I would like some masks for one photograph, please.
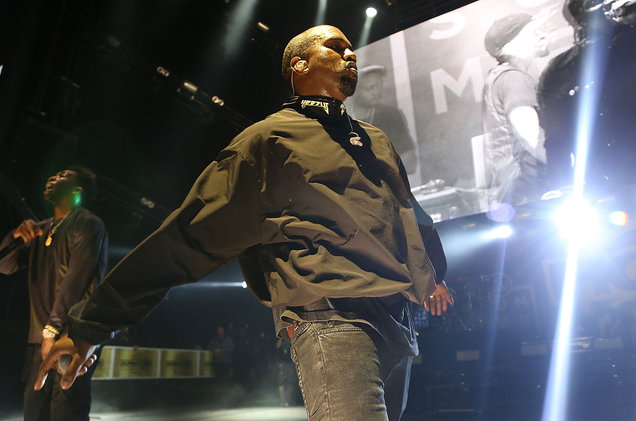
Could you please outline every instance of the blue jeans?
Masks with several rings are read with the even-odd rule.
[[[291,356],[295,365],[309,421],[398,421],[406,406],[412,360],[412,356],[398,356],[390,350],[377,332],[365,325],[334,321],[326,322],[304,322],[297,327],[291,339]]]

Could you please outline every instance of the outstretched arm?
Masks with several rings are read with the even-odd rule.
[[[256,243],[260,237],[260,223],[256,181],[249,165],[235,154],[225,154],[223,159],[212,163],[201,175],[179,209],[173,212],[156,231],[147,238],[114,267],[97,288],[89,300],[74,305],[69,312],[69,336],[74,340],[79,339],[96,345],[109,339],[115,331],[138,324],[163,298],[171,287],[198,280],[218,267],[227,263],[247,248]]]

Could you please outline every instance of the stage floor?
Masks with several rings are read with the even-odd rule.
[[[256,408],[244,408],[217,410],[169,411],[171,410],[151,411],[100,412],[91,412],[90,421],[205,421],[306,421],[307,417],[304,407],[258,407]],[[22,414],[16,414],[4,420],[6,421],[22,421]]]
[[[126,411],[92,411],[90,421],[306,421],[307,417],[303,407],[272,407],[263,406],[259,407],[224,409],[177,409]],[[478,414],[469,411],[426,413],[405,413],[401,421],[420,421],[424,419],[428,421],[508,421],[512,420],[521,421],[535,421],[542,418],[537,412],[518,409],[504,412]],[[634,412],[624,408],[604,411],[598,410],[589,412],[573,414],[567,420],[588,421],[606,420],[619,421],[634,421]],[[23,421],[21,413],[15,413],[9,416],[4,416],[0,412],[0,421]]]

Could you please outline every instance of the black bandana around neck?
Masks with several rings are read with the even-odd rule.
[[[355,161],[358,167],[369,180],[376,184],[380,183],[380,177],[378,169],[379,162],[376,158],[371,146],[371,140],[367,132],[361,127],[359,122],[349,117],[342,101],[328,97],[316,96],[295,96],[283,104],[283,108],[290,108],[310,118],[315,119],[320,123],[330,138],[340,144],[343,148]]]
[[[320,96],[294,96],[287,102],[283,104],[283,108],[292,108],[308,117],[317,119],[323,123],[323,125],[340,124],[345,125],[344,129],[348,128],[348,138],[350,143],[355,146],[362,147],[363,143],[359,133],[354,128],[354,123],[348,114],[342,101],[333,98]]]
[[[283,104],[283,108],[292,108],[301,113],[314,118],[319,118],[332,117],[337,118],[346,116],[346,110],[342,101],[333,98],[320,96],[295,96]]]

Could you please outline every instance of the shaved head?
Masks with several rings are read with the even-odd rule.
[[[293,95],[313,95],[331,97],[342,101],[354,93],[358,75],[356,64],[356,56],[350,43],[346,37],[338,28],[328,25],[321,25],[309,29],[294,37],[288,44],[285,49],[282,60],[282,75],[290,83]]]
[[[290,82],[291,78],[291,69],[290,62],[292,58],[297,56],[304,60],[308,59],[310,47],[326,36],[325,34],[326,30],[334,27],[327,25],[322,25],[310,28],[291,39],[285,48],[282,59],[282,74],[286,81]]]

